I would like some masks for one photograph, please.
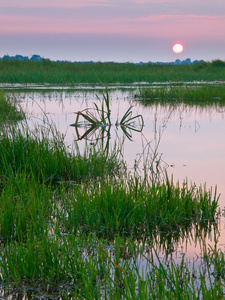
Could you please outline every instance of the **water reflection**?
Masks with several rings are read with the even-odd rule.
[[[143,281],[148,279],[148,275],[162,264],[164,271],[169,270],[171,262],[175,262],[182,265],[189,270],[191,275],[195,276],[195,283],[200,284],[200,271],[208,267],[206,258],[204,255],[209,252],[214,252],[217,256],[218,242],[218,229],[217,224],[211,224],[207,222],[199,226],[187,227],[181,228],[177,231],[165,232],[153,232],[140,240],[136,240],[135,245],[131,246],[129,240],[121,243],[117,240],[110,244],[100,247],[106,258],[105,264],[109,265],[112,271],[110,271],[112,279],[120,283],[119,288],[124,289],[124,270],[119,267],[118,262],[122,265],[127,267],[125,276],[128,276],[127,271],[133,272],[135,278],[139,278],[135,272],[139,273]],[[30,287],[29,284],[19,287],[11,283],[6,286],[3,283],[0,287],[0,295],[1,299],[11,299],[21,300],[40,299],[75,299],[69,295],[74,289],[74,282],[69,283],[65,281],[56,286],[40,284],[35,287]],[[83,250],[83,256],[90,260],[93,258],[97,259],[99,255],[98,247],[94,247],[96,242],[92,241],[86,250],[81,246]],[[221,276],[215,272],[213,257],[211,257],[210,270],[205,273],[206,280],[214,280],[215,276]],[[103,294],[107,287],[104,283],[108,276],[103,271],[98,278],[103,284]],[[195,253],[187,256],[187,248],[191,243],[195,247]],[[206,239],[214,240],[211,250],[207,248]],[[200,249],[197,248],[200,244]]]
[[[220,195],[220,207],[225,208],[225,186],[224,181],[225,159],[225,110],[220,104],[213,102],[202,105],[178,103],[174,105],[153,103],[149,106],[141,103],[132,97],[133,91],[125,90],[110,90],[111,112],[112,123],[115,124],[119,114],[123,115],[132,104],[134,113],[143,116],[145,123],[142,134],[134,131],[127,131],[127,137],[124,141],[123,130],[116,130],[116,126],[104,128],[77,128],[77,130],[69,125],[75,122],[74,112],[80,111],[88,107],[92,107],[96,99],[95,94],[96,90],[78,90],[69,92],[65,90],[50,92],[31,91],[14,93],[15,98],[19,99],[30,120],[28,125],[40,124],[43,117],[43,111],[65,136],[65,142],[71,146],[76,139],[81,151],[86,147],[86,140],[93,146],[100,143],[103,151],[107,151],[114,142],[119,139],[123,140],[123,148],[122,153],[130,172],[140,176],[147,174],[155,180],[162,179],[165,168],[169,177],[173,175],[174,181],[182,182],[188,178],[189,183],[194,183],[198,186],[206,182],[208,187],[217,185]],[[195,252],[197,244],[187,238],[181,239],[186,233],[181,229],[176,232],[170,233],[167,238],[163,233],[157,232],[158,239],[165,243],[162,251],[173,250],[176,244],[184,243],[190,245],[185,249],[190,257]],[[219,232],[218,243],[221,245],[225,244],[224,225],[224,218],[222,217]],[[207,243],[211,243],[209,236],[204,233],[202,235]],[[192,231],[192,226],[187,228],[187,233]],[[199,240],[199,252],[202,247]],[[192,233],[194,237],[200,234]],[[205,228],[202,232],[208,232]]]
[[[74,112],[81,110],[91,103],[96,100],[94,95],[96,91],[79,91],[74,92],[68,91],[41,93],[37,92],[19,93],[15,96],[20,100],[30,119],[29,124],[42,124],[43,114],[49,118],[65,136],[65,140],[69,146],[75,139],[81,149],[85,149],[88,140],[90,146],[99,146],[100,151],[108,152],[111,144],[124,134],[123,143],[123,155],[132,174],[147,177],[154,181],[162,180],[166,168],[169,175],[173,174],[175,180],[183,181],[186,177],[198,185],[206,181],[209,186],[217,184],[222,195],[220,205],[225,208],[224,193],[225,145],[224,132],[225,126],[225,111],[219,106],[214,104],[202,106],[185,104],[171,105],[153,104],[147,107],[139,102],[133,100],[129,92],[117,91],[110,93],[112,104],[112,122],[116,123],[119,111],[123,116],[132,104],[137,114],[142,114],[145,122],[142,134],[127,127],[106,126],[105,128],[99,127],[73,128],[69,126],[74,120]],[[208,251],[209,244],[214,250],[218,247],[224,247],[225,242],[224,227],[224,217],[214,223],[206,220],[202,223],[194,223],[189,219],[181,226],[174,228],[166,228],[160,230],[156,228],[146,229],[144,225],[137,229],[136,245],[140,244],[140,250],[135,258],[142,275],[142,269],[150,271],[149,261],[159,262],[158,259],[166,266],[173,258],[177,263],[181,262],[184,254],[187,261],[194,259],[198,267],[202,262],[203,254]],[[36,293],[37,297],[53,298],[57,296],[58,300],[63,293],[64,286],[57,291],[43,286],[34,290],[24,287],[18,293],[18,287],[13,287],[13,282],[10,288],[0,288],[0,297],[8,299],[34,299]],[[127,246],[120,251],[120,259],[132,262],[134,255]],[[121,283],[121,275],[116,268],[115,279]],[[112,253],[111,260],[115,259]],[[117,252],[116,248],[111,251]],[[142,254],[148,258],[146,260]]]

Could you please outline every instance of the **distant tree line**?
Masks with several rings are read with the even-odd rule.
[[[13,61],[11,60],[26,61],[40,61],[38,62],[42,61],[42,59],[40,55],[37,55],[35,54],[30,57],[32,58],[30,58],[27,56],[17,55],[13,56],[5,55],[1,58],[0,59],[1,60],[8,60]]]
[[[175,61],[171,62],[159,62],[161,61],[155,62],[150,62],[152,61],[144,62],[140,61],[139,63],[134,63],[132,64],[141,65],[145,65],[149,64],[156,65],[192,65],[201,63],[202,64],[207,63],[203,60],[196,60],[192,61],[190,60],[192,59],[188,58],[184,60],[176,59]],[[48,58],[43,58],[39,55],[35,54],[30,57],[26,56],[18,55],[13,56],[5,55],[1,58],[0,56],[0,62],[1,60],[16,61],[30,61],[37,62],[48,61],[52,61]],[[212,63],[219,66],[224,66],[225,62],[221,60],[217,59],[218,60],[213,60]],[[58,60],[55,62],[68,63],[81,63],[81,61],[75,61],[73,62],[65,60]],[[90,61],[82,61],[82,63],[86,63],[90,64],[99,63],[99,60],[98,62]],[[130,62],[126,62],[126,64],[130,64]],[[114,63],[113,61],[110,63]]]

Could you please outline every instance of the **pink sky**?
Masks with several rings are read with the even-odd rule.
[[[2,0],[0,4],[0,35],[1,41],[0,56],[7,54],[11,55],[20,54],[29,56],[35,53],[52,59],[108,61],[170,61],[178,58],[183,59],[189,57],[193,60],[198,59],[212,60],[217,58],[225,60],[225,0],[207,0],[207,6],[205,0],[186,1],[178,0],[99,0],[84,0],[80,1],[72,0],[41,0],[37,1],[25,0]],[[178,41],[184,43],[184,52],[178,55],[172,52],[172,45]]]

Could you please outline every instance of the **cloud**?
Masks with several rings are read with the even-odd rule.
[[[107,34],[123,36],[128,36],[157,37],[161,38],[170,37],[179,38],[202,36],[210,36],[208,35],[224,37],[225,20],[223,16],[219,16],[215,17],[211,16],[187,15],[151,15],[143,17],[131,18],[115,17],[111,18],[103,16],[102,18],[88,18],[68,16],[35,16],[20,15],[18,16],[8,16],[0,15],[0,33],[13,34],[17,33],[23,34],[27,33],[40,34]]]
[[[21,1],[15,0],[4,0],[0,2],[0,7],[24,8],[50,8],[48,7],[55,8],[76,8],[94,6],[108,6],[109,4],[108,0],[62,0],[53,0],[55,1],[49,0],[41,0],[37,1],[25,0],[19,0]]]
[[[210,35],[224,38],[225,19],[223,15],[219,14],[215,15],[200,13],[193,13],[196,9],[198,12],[202,0],[195,0],[196,5],[190,6],[187,1],[181,0],[168,1],[164,0],[157,1],[153,0],[81,0],[77,1],[71,0],[41,0],[37,1],[23,0],[3,0],[0,4],[2,7],[0,14],[0,34],[24,34],[28,33],[33,34],[108,34],[112,35],[125,36],[157,37],[161,38],[172,37],[178,38],[204,36]],[[207,5],[212,5],[212,0],[208,0]],[[201,10],[205,9],[209,6],[204,5]],[[184,13],[183,11],[185,7],[189,9]],[[18,3],[23,7],[18,8]],[[221,0],[215,0],[216,3]]]

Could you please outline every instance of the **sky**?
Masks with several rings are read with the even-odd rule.
[[[159,61],[164,62],[187,59],[211,61],[215,59],[225,60],[225,0],[0,0],[0,57],[7,55],[12,56],[18,54],[30,57],[34,54],[53,60],[84,61],[146,62],[150,61],[155,62]],[[175,42],[183,43],[184,51],[177,55],[171,50]]]

